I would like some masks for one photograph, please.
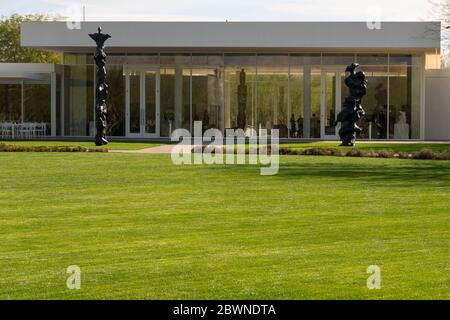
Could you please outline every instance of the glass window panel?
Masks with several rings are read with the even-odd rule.
[[[159,55],[157,54],[128,54],[126,57],[126,62],[129,64],[141,64],[158,65],[159,63]]]
[[[70,136],[95,136],[94,109],[94,97],[95,93],[94,66],[80,65],[74,66],[64,66],[64,79],[65,94],[64,111],[65,135]]]
[[[129,86],[130,112],[129,116],[130,118],[129,129],[130,133],[139,134],[140,132],[140,122],[141,124],[140,117],[141,112],[140,103],[141,88],[140,85],[140,71],[131,71],[129,79]]]
[[[192,107],[193,121],[202,121],[203,131],[212,128],[223,130],[223,72],[221,68],[196,68],[192,70]]]
[[[309,115],[310,113],[309,130],[309,137],[307,134],[305,129],[305,136],[311,138],[320,138],[320,117],[321,95],[321,74],[319,69],[312,69],[310,77],[311,81],[310,96],[311,96],[310,103],[310,108]]]
[[[257,73],[257,114],[258,128],[271,129],[278,129],[280,138],[288,137],[288,70],[289,61],[288,56],[282,56],[278,55],[272,56],[258,56]]]
[[[411,85],[412,77],[412,68],[405,66],[401,67],[391,67],[389,74],[389,83],[390,87],[389,94],[389,138],[394,139],[411,139],[411,125],[412,111],[411,113],[412,97]]]
[[[390,64],[393,65],[411,65],[412,63],[412,55],[405,55],[395,54],[391,54],[390,57]]]
[[[190,129],[190,69],[174,68],[160,68],[160,135],[167,138],[174,129],[181,128]]]
[[[326,66],[329,65],[348,65],[354,62],[355,62],[355,54],[323,54],[322,59],[322,65]]]
[[[154,134],[156,131],[156,71],[146,71],[145,74],[145,122],[144,120],[145,126],[145,133]]]
[[[317,65],[317,66],[321,65],[321,55],[319,54],[291,54],[290,57],[290,62],[291,68],[298,66],[311,65]]]
[[[324,80],[325,80],[325,113],[324,117],[325,121],[325,135],[336,135],[336,127],[334,124],[336,117],[336,106],[337,108],[336,99],[336,72],[326,72]]]
[[[162,53],[164,54],[160,54],[160,64],[163,65],[183,65],[187,66],[191,65],[191,55],[186,53],[181,54],[175,53]]]
[[[291,114],[289,122],[289,136],[292,138],[303,138],[303,129],[304,107],[304,85],[303,68],[291,68],[290,73],[290,82],[291,104]]]
[[[64,64],[67,65],[77,65],[94,64],[93,54],[68,53],[64,53]]]
[[[223,55],[211,55],[193,54],[192,57],[192,65],[195,66],[223,66],[224,62]]]
[[[123,73],[123,67],[115,65],[109,65],[107,72],[107,82],[109,87],[107,101],[107,135],[114,136],[125,136],[125,77]]]
[[[45,135],[49,135],[51,127],[51,88],[50,84],[29,83],[31,84],[24,84],[24,108],[23,121],[31,123],[46,123],[46,130]]]
[[[107,67],[111,66],[112,65],[119,65],[127,63],[126,55],[124,54],[112,54],[108,53],[107,56],[106,60],[107,62]]]
[[[0,121],[5,122],[21,122],[21,84],[0,84]]]
[[[241,128],[246,131],[252,128],[256,130],[256,101],[255,92],[256,70],[256,55],[232,55],[225,55],[225,118],[224,120],[225,128]]]
[[[61,107],[62,87],[62,77],[60,73],[56,74],[56,133],[57,137],[62,135],[61,128]]]
[[[362,105],[367,115],[361,119],[357,124],[364,130],[358,137],[365,139],[386,139],[387,135],[387,125],[388,121],[387,116],[388,110],[387,103],[388,74],[386,66],[360,66],[358,69],[366,74],[367,84],[367,93],[362,100]],[[348,97],[348,89],[343,83],[343,90],[342,95],[343,101],[347,95]]]
[[[357,54],[356,61],[358,63],[361,65],[388,65],[388,55],[386,54]]]

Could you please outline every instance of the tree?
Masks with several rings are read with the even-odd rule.
[[[441,55],[443,64],[448,67],[450,58],[449,56],[450,50],[450,0],[428,0],[432,6],[432,10],[431,12],[433,17],[440,21],[441,21],[442,27],[441,33],[442,49]]]
[[[60,58],[59,54],[35,49],[22,47],[20,44],[20,23],[26,21],[45,21],[54,20],[56,19],[48,15],[38,14],[31,14],[22,16],[17,14],[15,14],[7,18],[4,17],[0,19],[0,62],[21,63],[60,63]]]

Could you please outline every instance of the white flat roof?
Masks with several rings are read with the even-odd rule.
[[[250,49],[311,50],[353,50],[368,51],[405,50],[434,51],[440,49],[440,37],[441,27],[440,22],[381,22],[381,29],[369,29],[366,22],[81,22],[81,29],[70,29],[66,22],[23,22],[21,28],[21,46],[60,51],[92,52],[94,45],[88,34],[96,32],[98,26],[102,26],[104,32],[112,36],[105,45],[113,51],[141,51],[153,49],[176,50],[189,50],[210,49],[215,50]]]

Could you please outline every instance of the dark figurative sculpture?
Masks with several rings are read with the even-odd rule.
[[[106,82],[106,55],[104,51],[104,42],[111,37],[109,34],[103,34],[100,26],[98,29],[98,33],[90,34],[89,35],[96,43],[97,46],[94,58],[97,68],[96,96],[95,107],[95,117],[96,129],[95,144],[98,146],[109,144],[106,138],[106,120],[107,110],[106,101],[108,93],[108,86]]]
[[[336,123],[341,121],[341,127],[339,131],[339,135],[342,142],[341,146],[353,146],[355,142],[356,134],[362,133],[362,129],[356,125],[356,122],[365,115],[364,111],[361,104],[362,97],[366,95],[367,85],[366,77],[364,73],[360,71],[355,73],[355,69],[359,66],[357,63],[353,63],[344,70],[350,74],[345,79],[345,83],[349,90],[349,95],[345,100],[342,110],[337,117]]]
[[[245,130],[246,124],[246,116],[245,112],[247,100],[247,91],[246,78],[246,74],[244,69],[242,69],[239,74],[238,96],[238,108],[237,123],[237,127],[242,129]]]

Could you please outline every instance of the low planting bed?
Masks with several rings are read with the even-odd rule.
[[[49,145],[45,146],[23,145],[19,145],[0,143],[0,152],[108,152],[108,149],[102,148],[88,148],[80,146],[53,146]]]

